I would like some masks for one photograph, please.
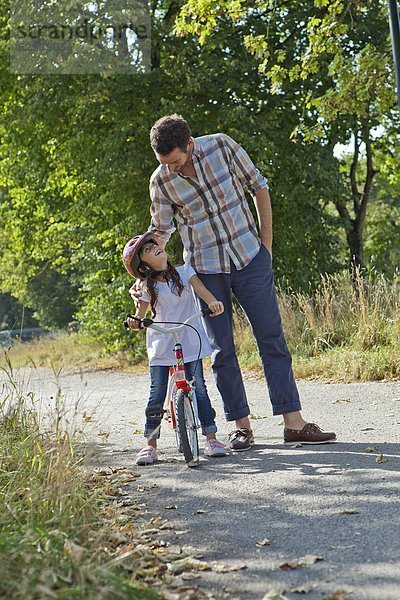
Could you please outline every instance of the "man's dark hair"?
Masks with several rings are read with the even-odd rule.
[[[186,151],[191,136],[191,132],[188,123],[180,115],[174,114],[160,118],[152,127],[150,133],[150,142],[153,149],[156,153],[162,156],[166,156],[177,147],[184,152]]]

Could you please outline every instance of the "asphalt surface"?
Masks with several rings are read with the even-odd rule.
[[[20,391],[34,390],[36,405],[42,415],[55,412],[57,405],[66,427],[83,431],[87,447],[94,451],[93,466],[129,467],[140,471],[141,477],[132,484],[131,493],[146,505],[145,519],[157,515],[170,520],[174,529],[162,532],[166,541],[207,562],[239,569],[226,573],[206,571],[193,575],[193,583],[214,597],[260,599],[270,592],[280,591],[286,599],[331,600],[400,600],[400,382],[328,384],[303,381],[298,382],[305,419],[317,422],[323,429],[336,431],[339,443],[329,445],[292,447],[284,446],[282,418],[272,416],[264,380],[246,376],[245,382],[252,414],[256,445],[249,451],[224,458],[202,458],[199,469],[187,469],[176,449],[174,435],[164,426],[159,446],[160,463],[147,467],[135,467],[135,454],[143,446],[143,416],[148,394],[148,375],[115,372],[55,373],[43,370],[21,370],[15,374]],[[211,374],[207,373],[207,384],[217,415],[220,439],[226,442],[231,426],[224,421],[222,408]],[[281,565],[306,555],[321,557],[315,564],[282,570]]]

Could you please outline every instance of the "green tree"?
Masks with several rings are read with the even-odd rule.
[[[398,137],[398,118],[395,99],[386,2],[369,0],[316,0],[312,3],[268,0],[226,0],[217,3],[212,0],[187,0],[177,20],[177,29],[182,35],[195,34],[201,44],[210,43],[227,17],[231,20],[232,28],[238,31],[246,24],[247,33],[242,40],[247,50],[259,60],[259,68],[271,93],[284,98],[293,82],[298,87],[298,95],[293,100],[301,115],[292,135],[293,139],[316,142],[328,147],[333,155],[336,144],[353,140],[354,150],[350,166],[342,185],[338,185],[334,201],[347,241],[351,268],[364,267],[364,228],[373,179],[378,171],[373,159],[377,149],[392,145]],[[360,161],[362,148],[367,160]]]
[[[9,294],[0,293],[0,330],[11,329],[18,329],[24,326],[29,327],[38,325],[37,321],[33,316],[31,310],[27,309],[23,306],[14,298]]]
[[[262,171],[269,177],[274,205],[275,263],[278,277],[294,287],[303,288],[318,280],[320,271],[333,271],[339,267],[337,221],[326,208],[340,185],[337,166],[329,145],[307,142],[299,136],[295,143],[289,136],[299,122],[303,109],[297,98],[311,87],[313,83],[286,82],[286,93],[272,95],[259,68],[259,58],[249,53],[243,42],[248,30],[246,21],[233,27],[230,18],[224,16],[211,44],[200,46],[196,37],[182,38],[174,32],[174,23],[179,5],[173,2],[158,2],[153,5],[152,71],[150,75],[88,76],[12,76],[7,70],[7,43],[2,39],[0,58],[6,76],[0,85],[1,118],[0,125],[0,201],[6,224],[5,233],[0,243],[0,279],[2,288],[36,310],[42,322],[65,323],[74,313],[111,348],[125,343],[127,338],[120,321],[131,305],[127,291],[131,281],[121,265],[120,256],[124,243],[133,234],[147,228],[149,220],[148,179],[156,164],[148,139],[149,129],[158,116],[176,111],[187,117],[196,136],[223,130],[242,143]]]

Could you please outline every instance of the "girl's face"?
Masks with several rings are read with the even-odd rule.
[[[168,257],[166,251],[161,249],[154,241],[150,241],[142,247],[140,254],[140,260],[147,266],[156,271],[162,271],[168,268],[167,261]]]

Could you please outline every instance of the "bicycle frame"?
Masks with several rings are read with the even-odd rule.
[[[207,308],[193,315],[183,322],[174,327],[164,327],[150,319],[140,319],[136,317],[130,317],[140,321],[140,327],[148,327],[164,334],[172,334],[175,342],[174,351],[176,362],[174,366],[170,368],[170,375],[167,393],[164,405],[165,419],[168,423],[169,428],[175,431],[178,448],[183,452],[188,466],[198,466],[199,462],[198,457],[199,453],[197,431],[200,427],[197,402],[194,384],[195,380],[187,381],[185,367],[183,351],[179,336],[181,330],[199,317],[211,314],[211,310]],[[181,419],[185,423],[192,423],[187,430],[187,424],[182,430],[179,424]],[[185,399],[189,401],[189,409],[185,408]],[[126,320],[124,326],[128,326]]]
[[[188,394],[192,404],[196,423],[196,429],[199,429],[200,425],[198,415],[198,408],[194,385],[195,380],[188,382],[186,378],[184,356],[182,346],[180,342],[179,333],[181,329],[192,321],[203,315],[203,311],[193,315],[183,323],[176,328],[166,328],[153,323],[146,326],[162,333],[172,333],[175,342],[174,349],[174,353],[176,358],[176,362],[174,366],[170,367],[168,387],[164,405],[165,419],[170,429],[176,430],[176,418],[174,400],[175,390],[183,389]]]

